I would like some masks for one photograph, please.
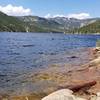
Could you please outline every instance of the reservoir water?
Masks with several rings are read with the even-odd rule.
[[[74,64],[72,65],[79,64],[82,60],[83,62],[83,63],[87,61],[87,53],[86,48],[93,47],[97,46],[96,45],[96,41],[100,39],[100,35],[67,35],[60,33],[53,34],[51,33],[8,33],[6,32],[2,33],[1,31],[0,36],[0,92],[11,91],[12,91],[12,88],[15,90],[17,85],[16,84],[21,84],[19,83],[14,82],[14,78],[18,77],[27,73],[29,73],[40,68],[42,69],[51,64],[58,63],[65,63]],[[13,88],[11,84],[15,84],[15,86]],[[85,58],[84,59],[81,57],[85,56]],[[18,79],[17,82],[19,81]],[[22,80],[21,78],[20,80]]]

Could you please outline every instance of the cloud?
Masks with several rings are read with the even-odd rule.
[[[61,17],[74,18],[79,19],[83,19],[90,18],[91,17],[89,13],[76,13],[74,14],[62,15],[59,14],[55,15],[48,14],[44,17],[46,18],[50,18]]]
[[[78,13],[76,14],[70,14],[66,16],[69,18],[83,19],[90,18],[91,17],[89,13]]]
[[[43,17],[47,18],[51,18],[60,17],[66,17],[66,16],[58,14],[56,15],[47,14],[47,15]]]
[[[43,17],[47,18],[52,18],[52,15],[50,14],[48,14]]]
[[[56,14],[58,15],[54,15],[53,17],[67,17],[64,15]]]
[[[8,15],[13,16],[22,16],[31,15],[32,13],[31,9],[27,8],[23,8],[23,6],[14,6],[10,4],[6,6],[0,6],[0,11],[3,12]]]

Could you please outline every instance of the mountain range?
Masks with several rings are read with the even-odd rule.
[[[0,13],[0,31],[3,32],[47,32],[58,33],[56,32],[64,33],[62,32],[67,33],[100,33],[100,18],[96,18],[84,19],[83,20],[72,18],[60,17],[50,18],[46,18],[35,16],[22,16],[18,17],[20,16],[15,17],[13,16],[9,16],[1,12]]]

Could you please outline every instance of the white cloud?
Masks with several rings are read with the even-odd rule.
[[[43,17],[47,18],[52,18],[51,14],[48,13],[48,14]]]
[[[66,16],[69,18],[83,19],[90,18],[91,17],[89,13],[78,13],[76,14],[70,14]]]
[[[66,17],[66,16],[58,14],[56,15],[47,14],[47,15],[43,17],[47,18],[51,18],[60,17]]]
[[[7,15],[16,16],[20,16],[31,15],[32,14],[31,9],[27,8],[23,8],[23,6],[14,6],[10,4],[6,6],[0,6],[0,11],[1,11],[7,14]]]
[[[55,15],[48,14],[44,17],[46,18],[50,18],[61,17],[74,18],[79,19],[83,19],[90,18],[91,17],[89,13],[78,13],[74,14],[62,15],[59,14]]]
[[[56,14],[58,15],[54,15],[53,17],[67,17],[64,15]]]

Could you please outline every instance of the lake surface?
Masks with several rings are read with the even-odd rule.
[[[100,37],[99,35],[71,35],[59,34],[41,33],[0,33],[0,71],[4,71],[5,73],[5,70],[10,71],[15,69],[16,72],[16,69],[20,71],[23,70],[23,72],[30,68],[30,69],[43,66],[44,65],[49,64],[47,63],[52,63],[52,61],[50,62],[48,56],[53,55],[64,54],[62,53],[67,52],[69,55],[74,52],[75,54],[75,51],[79,50],[79,48],[88,47],[94,47],[96,46],[96,42]],[[55,62],[57,62],[56,60]]]
[[[78,64],[82,61],[84,62],[88,59],[80,59],[81,58],[84,56],[87,58],[87,51],[83,48],[94,47],[96,46],[96,41],[100,39],[100,35],[68,35],[57,33],[59,34],[43,33],[3,33],[1,31],[0,36],[0,78],[1,82],[0,84],[0,88],[3,92],[4,89],[5,88],[10,86],[4,82],[6,82],[10,80],[12,76],[13,77],[19,76],[21,75],[35,70],[41,68],[43,68],[49,65],[49,64],[60,63],[65,63]],[[75,56],[81,56],[79,59],[77,58],[73,60],[72,58],[75,58]],[[2,79],[5,77],[5,80]],[[83,54],[81,53],[84,52]],[[3,89],[1,89],[2,87]]]

